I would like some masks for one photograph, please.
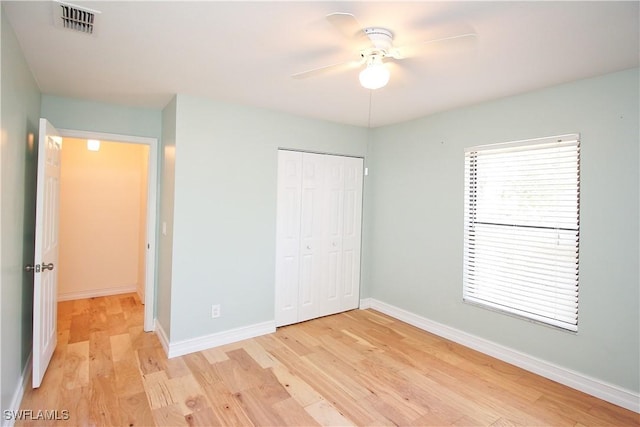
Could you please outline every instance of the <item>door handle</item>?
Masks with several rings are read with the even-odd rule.
[[[41,265],[39,264],[34,265],[28,264],[25,267],[25,271],[28,272],[32,272],[39,273],[48,270],[53,270],[54,268],[54,264],[52,263],[47,264],[43,263]]]
[[[40,265],[38,264],[34,265],[28,264],[25,267],[25,271],[28,272],[36,272],[36,273],[40,272]]]

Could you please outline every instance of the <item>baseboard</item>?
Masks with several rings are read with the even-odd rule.
[[[58,294],[57,301],[65,301],[98,297],[129,293],[137,292],[137,285],[129,285],[127,286],[113,287],[100,289],[79,291],[74,292],[62,293]]]
[[[372,298],[362,298],[364,299],[360,299],[360,303],[359,308],[363,310],[366,309],[372,308],[371,306],[372,302]]]
[[[20,409],[20,405],[24,396],[24,394],[29,384],[29,380],[31,379],[32,365],[32,354],[30,354],[19,379],[10,404],[10,408],[3,408],[2,427],[13,427],[16,420],[12,416],[8,421],[6,418],[6,411],[10,411],[10,413],[16,413]]]
[[[169,359],[171,358],[231,343],[275,332],[276,328],[275,321],[267,321],[260,323],[217,333],[190,339],[174,342],[167,341],[167,346],[165,350]],[[157,332],[164,334],[164,331],[160,332],[160,327]],[[166,334],[164,339],[166,340]]]
[[[161,344],[163,348],[163,349],[168,356],[169,353],[169,340],[167,335],[162,326],[158,321],[158,319],[155,319],[154,322],[155,327],[155,331]]]
[[[619,387],[523,353],[510,348],[431,320],[394,306],[374,299],[361,300],[361,308],[365,306],[434,334],[481,352],[539,375],[635,412],[640,414],[640,394]]]

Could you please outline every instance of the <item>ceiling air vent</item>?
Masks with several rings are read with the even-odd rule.
[[[101,12],[87,8],[55,0],[53,1],[54,13],[54,25],[59,28],[63,28],[90,35],[95,35],[95,30],[96,18]]]

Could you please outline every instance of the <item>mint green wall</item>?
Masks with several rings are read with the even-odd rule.
[[[41,112],[42,117],[46,118],[57,128],[117,134],[131,136],[137,136],[157,138],[161,138],[162,122],[162,112],[159,110],[129,107],[42,94]]]
[[[637,393],[640,389],[639,378],[640,343],[639,246],[639,71],[634,69],[438,114],[402,124],[374,129],[370,149],[370,182],[375,196],[371,204],[371,254],[367,266],[370,271],[372,297],[430,319]],[[581,132],[581,219],[579,331],[573,334],[462,303],[463,203],[464,147],[555,135]]]
[[[158,252],[156,308],[157,320],[170,339],[171,321],[171,284],[173,249],[174,193],[175,171],[176,118],[176,96],[162,111],[162,131],[163,137],[160,151],[161,161],[160,171],[161,191],[159,195],[160,213],[157,223],[159,228]],[[163,224],[166,224],[166,234],[162,234]]]
[[[1,186],[0,277],[1,329],[0,336],[1,352],[1,391],[0,406],[2,410],[11,409],[12,398],[20,385],[20,377],[31,353],[32,335],[33,275],[24,271],[24,266],[33,262],[35,219],[35,197],[38,127],[40,111],[40,92],[21,52],[15,34],[0,7],[1,31],[1,152],[0,156]]]
[[[274,319],[275,236],[277,149],[282,147],[361,156],[366,155],[367,129],[296,117],[268,110],[232,105],[178,94],[177,101],[175,187],[171,308],[171,341],[175,342]],[[215,319],[209,317],[213,303],[221,304],[222,317]]]

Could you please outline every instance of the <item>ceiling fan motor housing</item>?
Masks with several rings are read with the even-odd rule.
[[[376,27],[368,27],[363,29],[367,35],[375,48],[385,53],[389,52],[392,45],[393,35],[391,31],[384,28]]]

